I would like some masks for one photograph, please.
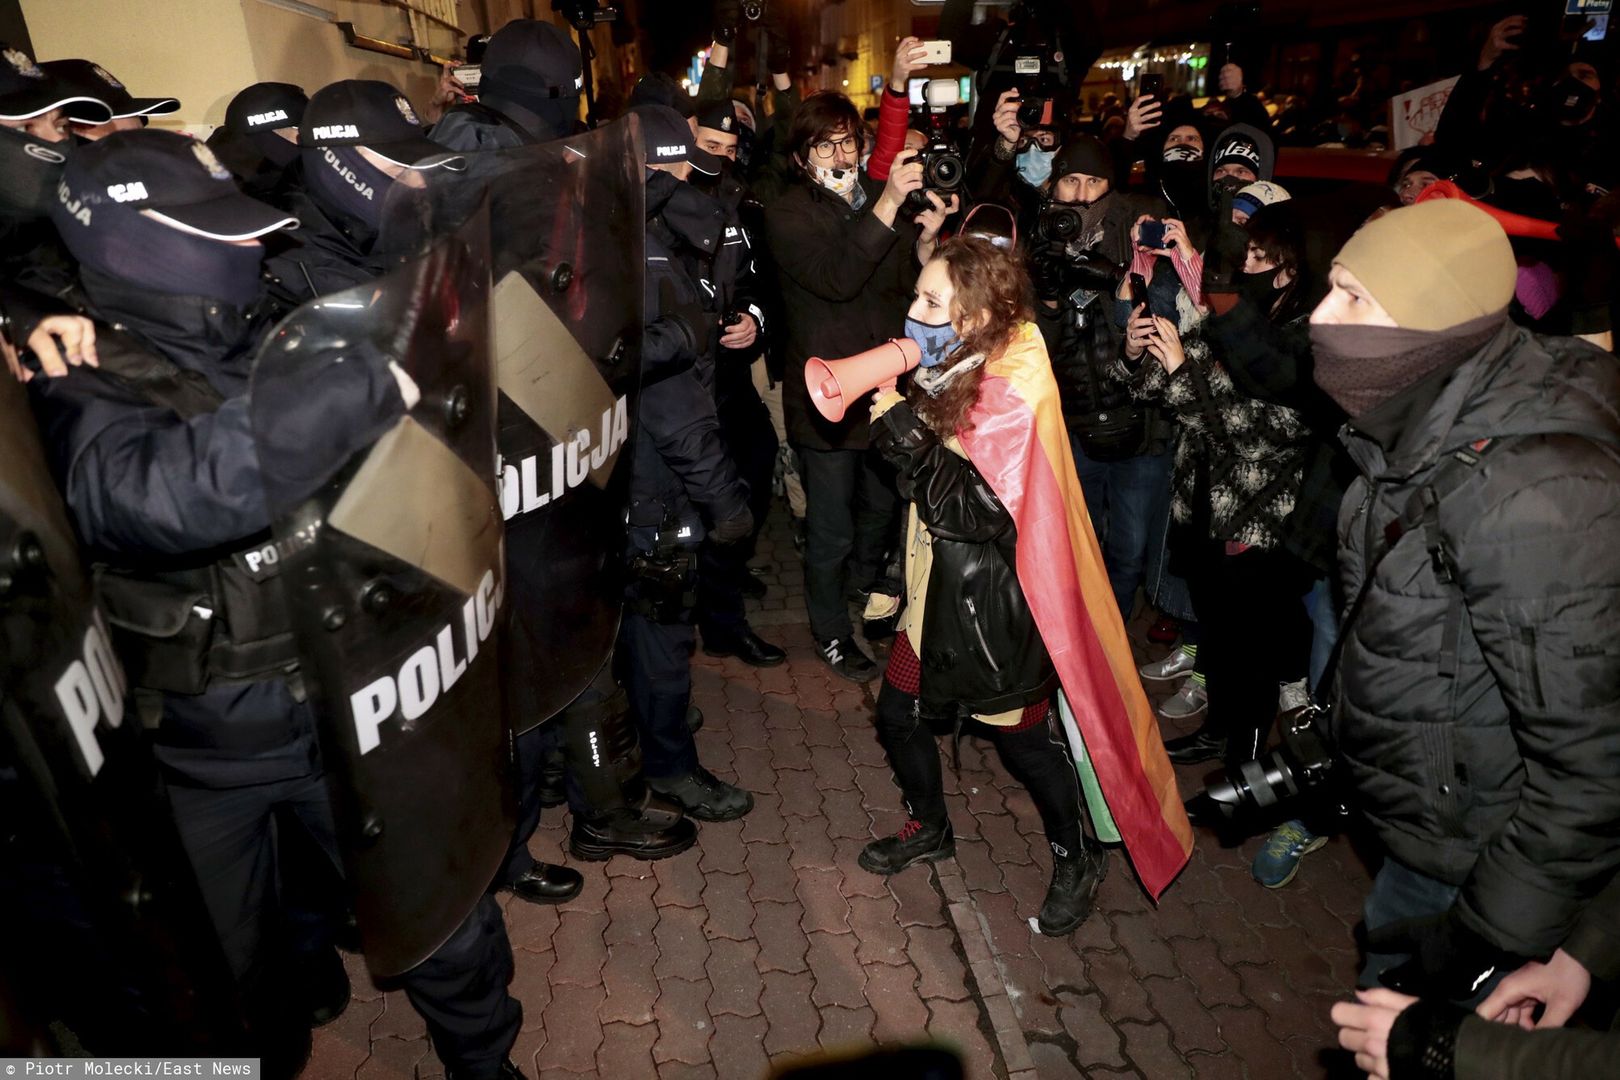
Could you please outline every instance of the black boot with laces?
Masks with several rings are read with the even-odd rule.
[[[1096,894],[1107,872],[1107,853],[1101,846],[1088,839],[1083,839],[1078,851],[1071,851],[1056,843],[1051,844],[1054,855],[1053,878],[1037,920],[1039,931],[1046,936],[1063,936],[1073,932],[1088,918],[1094,907]]]
[[[859,865],[870,872],[882,875],[891,875],[917,863],[948,858],[954,856],[954,836],[949,822],[939,826],[929,826],[915,819],[908,819],[896,835],[873,841],[865,846],[858,857]]]

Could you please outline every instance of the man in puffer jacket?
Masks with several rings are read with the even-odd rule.
[[[1333,735],[1359,805],[1387,852],[1366,904],[1369,956],[1362,977],[1427,997],[1465,1000],[1482,995],[1495,975],[1529,958],[1544,959],[1568,936],[1580,911],[1620,867],[1620,634],[1612,612],[1620,589],[1620,375],[1611,356],[1576,339],[1539,337],[1506,321],[1515,281],[1514,255],[1501,228],[1476,207],[1435,200],[1396,210],[1356,233],[1334,261],[1331,292],[1311,316],[1316,381],[1351,417],[1343,437],[1361,472],[1340,510],[1340,560],[1346,598],[1366,594],[1345,625]]]

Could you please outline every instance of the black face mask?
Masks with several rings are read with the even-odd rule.
[[[711,196],[718,195],[726,179],[730,174],[732,164],[729,159],[719,158],[710,165],[716,171],[709,173],[694,167],[687,181],[694,188]]]
[[[277,167],[284,169],[299,157],[300,149],[296,143],[282,137],[271,130],[266,130],[249,133],[246,138],[263,156]]]
[[[216,299],[240,310],[251,306],[261,294],[260,271],[265,248],[259,243],[240,245],[187,233],[146,216],[132,206],[101,204],[94,209],[94,228],[85,226],[63,214],[53,215],[64,243],[79,262],[127,284],[162,294]]]
[[[1269,315],[1279,295],[1283,290],[1276,287],[1274,283],[1278,272],[1274,269],[1252,274],[1243,272],[1237,275],[1238,294],[1254,305],[1263,313]]]
[[[577,123],[578,98],[573,96],[554,98],[497,83],[486,76],[481,87],[480,101],[500,112],[519,124],[539,141],[549,141],[572,133]]]
[[[1185,221],[1197,214],[1207,198],[1207,175],[1204,163],[1200,161],[1166,162],[1160,168],[1160,191],[1180,219]]]
[[[384,202],[394,180],[365,159],[355,146],[304,148],[302,152],[305,179],[311,194],[319,204],[360,222],[373,232],[380,229]]]
[[[56,199],[56,187],[68,154],[72,152],[72,142],[46,143],[11,128],[0,127],[0,217],[16,221],[37,219],[46,216]]]

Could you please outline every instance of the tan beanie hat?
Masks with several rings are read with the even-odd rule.
[[[1517,273],[1515,257],[1503,228],[1485,211],[1461,200],[1433,199],[1393,210],[1356,231],[1333,261],[1354,275],[1402,328],[1424,331],[1440,331],[1505,309],[1514,295]]]

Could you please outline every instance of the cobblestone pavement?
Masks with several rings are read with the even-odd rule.
[[[932,1038],[961,1052],[970,1078],[1122,1077],[1274,1080],[1344,1075],[1326,1010],[1353,985],[1357,959],[1351,933],[1369,877],[1342,837],[1306,859],[1297,879],[1279,892],[1260,888],[1247,874],[1258,840],[1227,850],[1202,831],[1191,864],[1156,907],[1143,895],[1121,851],[1113,852],[1096,914],[1070,939],[1048,939],[1031,929],[1052,865],[1033,804],[986,744],[964,738],[959,776],[947,772],[948,799],[958,842],[955,860],[881,879],[856,867],[860,846],[902,824],[901,804],[870,723],[874,688],[839,680],[819,661],[802,615],[802,573],[778,521],[770,595],[753,612],[755,628],[790,651],[788,664],[762,670],[697,655],[694,699],[707,718],[697,741],[706,766],[756,792],[757,807],[744,821],[702,826],[697,848],[653,865],[620,858],[584,867],[586,889],[571,903],[548,909],[501,896],[517,961],[512,991],[524,1005],[523,1031],[512,1055],[528,1076],[760,1078],[771,1068],[806,1056]],[[348,956],[355,998],[341,1019],[317,1032],[307,1077],[400,1080],[444,1074],[404,994],[374,989],[357,958]],[[548,810],[532,849],[544,861],[565,861],[565,814]],[[1181,774],[1185,794],[1202,781],[1202,768]]]

